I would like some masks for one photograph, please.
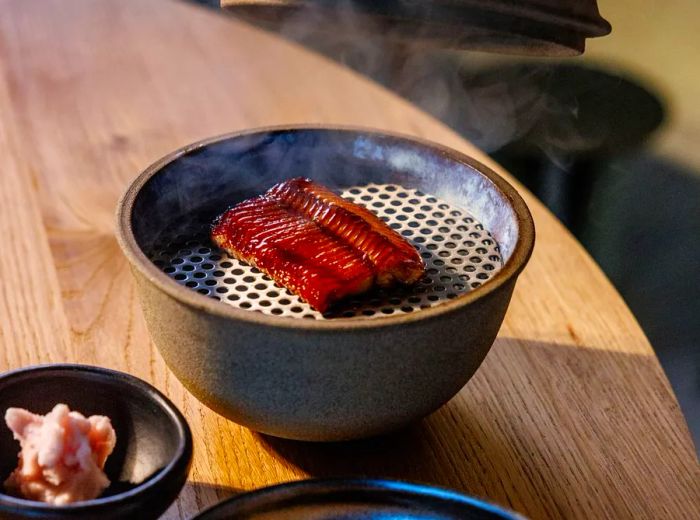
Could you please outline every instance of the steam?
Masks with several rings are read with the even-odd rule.
[[[595,148],[603,137],[595,134],[582,134],[578,128],[578,106],[575,98],[568,99],[553,95],[550,89],[554,71],[551,57],[546,61],[524,58],[517,59],[472,51],[452,50],[461,47],[463,34],[455,34],[453,42],[446,38],[440,39],[440,47],[430,46],[435,27],[418,24],[411,28],[410,38],[393,26],[383,23],[382,18],[366,15],[378,8],[371,3],[359,0],[338,0],[328,4],[333,8],[319,7],[324,2],[288,2],[293,5],[305,7],[284,11],[283,17],[269,16],[276,22],[266,26],[286,38],[313,49],[391,89],[450,126],[487,153],[498,150],[511,143],[532,137],[532,143],[556,165],[565,169],[570,152]],[[412,2],[408,5],[400,2],[402,8],[411,9],[414,20],[430,19],[433,2]],[[223,0],[224,5],[247,4],[238,0]]]

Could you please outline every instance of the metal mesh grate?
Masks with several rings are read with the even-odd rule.
[[[373,211],[417,248],[426,263],[426,274],[420,282],[410,287],[395,287],[386,291],[378,290],[341,302],[332,310],[322,315],[288,290],[275,284],[272,279],[258,270],[230,256],[213,245],[207,236],[190,237],[165,244],[149,255],[154,264],[179,283],[203,294],[237,307],[272,315],[311,319],[364,317],[369,318],[401,313],[408,313],[440,304],[483,284],[501,268],[502,262],[497,243],[486,229],[464,210],[453,207],[435,197],[394,185],[371,184],[344,190],[342,196]]]

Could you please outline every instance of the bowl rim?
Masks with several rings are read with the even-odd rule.
[[[332,477],[330,478],[315,478],[291,481],[260,488],[245,492],[222,501],[198,513],[191,520],[206,520],[208,516],[228,506],[232,503],[241,507],[261,501],[268,506],[277,499],[289,498],[306,492],[321,491],[325,493],[341,491],[361,491],[392,492],[415,497],[421,497],[436,500],[442,502],[450,502],[478,508],[498,516],[504,520],[527,520],[517,513],[490,502],[450,489],[430,484],[417,483],[401,480],[377,478],[347,477]]]
[[[0,374],[0,383],[38,372],[57,372],[90,373],[116,380],[136,391],[141,392],[165,411],[176,427],[178,440],[176,451],[169,463],[148,480],[129,490],[106,497],[72,503],[64,505],[55,505],[16,497],[0,492],[0,511],[12,508],[23,512],[46,513],[77,514],[129,502],[137,496],[152,490],[169,477],[178,468],[187,468],[188,473],[192,457],[193,444],[191,431],[187,422],[181,412],[163,393],[142,379],[127,373],[97,366],[69,363],[49,363],[20,368]]]
[[[333,331],[351,329],[374,329],[416,322],[438,317],[470,304],[488,295],[518,276],[528,262],[534,248],[535,228],[531,213],[525,202],[512,185],[490,168],[468,155],[443,145],[421,138],[405,134],[355,126],[335,125],[297,124],[261,127],[231,132],[203,139],[176,149],[150,165],[132,181],[118,202],[116,212],[116,237],[120,247],[132,266],[152,284],[177,301],[190,307],[219,317],[237,320],[259,325],[314,331]],[[321,131],[354,133],[394,139],[432,149],[446,158],[471,168],[491,182],[513,209],[518,227],[518,239],[510,258],[494,276],[482,285],[455,298],[418,312],[367,318],[357,317],[340,320],[304,320],[295,318],[274,316],[237,308],[200,294],[176,283],[151,262],[136,241],[131,220],[134,203],[142,188],[167,165],[195,150],[227,140],[258,134],[286,131]]]

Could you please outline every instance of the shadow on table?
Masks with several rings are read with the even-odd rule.
[[[193,481],[188,481],[183,488],[180,494],[180,500],[187,501],[189,496],[196,504],[196,510],[202,511],[234,496],[244,492],[245,490],[233,487]],[[171,506],[176,508],[176,505]]]
[[[642,446],[667,445],[674,432],[655,411],[677,407],[671,395],[657,395],[658,384],[635,385],[622,375],[653,381],[664,377],[654,357],[623,354],[553,343],[500,338],[482,368],[464,390],[441,409],[422,421],[394,434],[367,440],[338,443],[306,443],[258,435],[262,447],[313,477],[350,476],[386,477],[441,485],[486,498],[532,517],[564,517],[572,509],[585,510],[585,504],[573,504],[581,497],[597,496],[607,504],[621,504],[620,487],[601,484],[630,471],[629,457],[637,459],[640,443],[628,442],[632,438],[650,436]],[[663,484],[665,477],[673,480],[679,464],[668,460],[669,453],[661,449],[658,453],[647,453],[638,470],[650,475],[647,485],[650,490]],[[485,375],[506,380],[490,386]],[[496,387],[506,390],[497,397],[491,390]],[[567,434],[555,437],[552,433],[558,429]],[[689,450],[681,450],[685,457]]]

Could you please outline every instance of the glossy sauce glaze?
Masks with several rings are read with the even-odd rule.
[[[324,313],[333,302],[348,296],[365,292],[375,284],[386,287],[398,282],[413,283],[423,275],[424,265],[417,250],[371,212],[341,198],[325,188],[305,179],[293,179],[274,186],[266,194],[240,203],[220,216],[212,230],[212,239],[218,246],[269,275],[279,284],[298,294],[314,308]]]
[[[324,187],[303,178],[295,178],[277,185],[269,190],[266,196],[287,205],[300,214],[310,219],[361,252],[374,266],[377,284],[386,288],[397,282],[410,284],[419,280],[424,270],[424,264],[419,254],[415,248],[374,214],[363,207],[346,200]]]

